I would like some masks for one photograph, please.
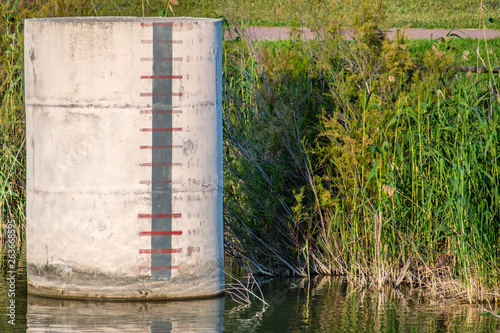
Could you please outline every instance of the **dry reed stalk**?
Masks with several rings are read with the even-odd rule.
[[[241,281],[233,275],[227,272],[224,273],[232,278],[237,283],[227,284],[226,287],[226,292],[230,295],[233,300],[241,305],[247,305],[251,304],[251,297],[253,297],[260,301],[263,305],[264,309],[268,307],[269,305],[265,300],[264,296],[259,284],[251,272],[250,271],[245,284]],[[253,291],[256,287],[257,292]]]
[[[375,259],[377,267],[377,278],[378,290],[381,290],[385,279],[385,274],[381,257],[381,243],[382,221],[382,214],[380,210],[379,212],[375,214],[374,219],[374,227],[375,249]]]

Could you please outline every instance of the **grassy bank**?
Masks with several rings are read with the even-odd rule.
[[[91,15],[196,15],[230,18],[232,22],[272,25],[279,23],[304,24],[318,32],[318,39],[308,42],[294,40],[278,43],[257,43],[241,38],[224,44],[224,150],[226,250],[241,265],[261,274],[343,274],[360,284],[381,288],[387,285],[427,286],[429,292],[462,300],[495,300],[499,299],[500,231],[499,157],[500,110],[497,73],[457,72],[458,66],[467,65],[492,69],[498,66],[499,40],[484,42],[457,39],[409,41],[402,34],[394,41],[386,40],[379,27],[407,24],[403,15],[392,14],[397,10],[387,5],[388,20],[382,3],[374,1],[345,2],[341,10],[335,10],[336,2],[242,2],[240,6],[212,1],[131,1],[54,0],[50,1],[10,1],[1,3],[0,50],[0,116],[0,182],[2,229],[7,219],[17,221],[19,240],[24,234],[25,212],[25,136],[23,86],[23,19],[31,17]],[[456,19],[436,10],[437,15],[411,16],[423,24],[445,27]],[[477,4],[471,0],[468,7],[457,12],[470,13],[475,25],[485,24],[485,9],[473,11]],[[355,32],[353,41],[344,41],[340,32],[347,28]],[[469,26],[464,16],[457,16],[461,23],[456,28]],[[286,9],[301,16],[281,17]],[[433,17],[440,23],[424,23],[425,19]],[[411,8],[407,2],[400,9]]]
[[[20,0],[19,6],[27,9],[26,15],[47,16],[73,16],[77,15],[114,16],[194,16],[230,18],[239,24],[245,25],[268,26],[291,26],[300,25],[303,14],[309,10],[328,13],[333,17],[338,13],[347,13],[357,6],[356,1],[324,0],[303,1],[299,0],[281,0],[277,1],[261,0],[246,1],[220,0],[124,0],[117,1],[101,0],[61,0],[39,1]],[[451,2],[444,0],[395,0],[386,2],[385,9],[389,17],[389,22],[393,27],[434,28],[454,29],[459,28],[482,28],[499,29],[500,25],[487,22],[489,18],[500,19],[500,4],[496,1],[488,1],[476,0]]]
[[[299,24],[301,19],[300,14],[310,6],[314,11],[331,13],[340,12],[347,13],[356,5],[356,1],[324,0],[303,1],[291,0],[270,1],[266,0],[242,1],[226,0],[144,0],[144,6],[146,14],[156,16],[161,12],[168,15],[187,16],[231,17],[240,24],[263,26],[291,26]],[[482,28],[481,22],[485,22],[489,17],[500,19],[500,4],[496,1],[486,1],[478,0],[449,2],[445,0],[395,0],[386,2],[386,10],[393,27],[403,27],[410,25],[414,28]],[[125,0],[114,2],[107,0],[92,0],[96,15],[125,15],[142,16],[142,1],[134,0]]]
[[[227,240],[227,248],[246,265],[263,274],[290,273],[299,275],[322,274],[342,274],[359,283],[380,289],[385,285],[425,286],[430,295],[455,298],[463,301],[498,300],[500,228],[499,193],[499,116],[498,75],[491,72],[482,74],[456,71],[462,65],[482,66],[491,69],[498,65],[496,41],[490,43],[453,39],[410,42],[401,35],[394,41],[387,41],[377,28],[384,21],[377,3],[364,3],[363,10],[337,20],[313,12],[310,20],[322,28],[329,27],[313,42],[253,43],[243,40],[229,45],[226,49],[225,120],[226,222],[233,236]],[[340,33],[345,27],[356,31],[354,41],[344,41]]]

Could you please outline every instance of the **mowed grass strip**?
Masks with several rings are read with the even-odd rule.
[[[226,18],[243,25],[264,26],[288,26],[300,24],[303,13],[310,9],[317,12],[328,12],[332,19],[348,7],[356,6],[360,1],[354,0],[280,0],[276,1],[262,0],[168,0],[127,0],[121,1],[95,0],[86,5],[93,6],[94,15],[149,16],[179,16],[212,17]],[[393,0],[384,2],[388,16],[388,22],[392,27],[433,28],[482,28],[485,24],[488,29],[499,29],[500,25],[494,25],[487,22],[489,18],[500,19],[500,0],[461,0],[457,1],[439,0]]]

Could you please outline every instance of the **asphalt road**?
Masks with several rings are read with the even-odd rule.
[[[455,34],[463,38],[484,39],[488,39],[500,37],[500,30],[488,30],[466,29],[453,30],[451,31],[443,29],[406,29],[405,33],[409,38],[420,39],[425,39],[446,37],[448,33]],[[244,34],[247,38],[257,40],[281,40],[288,39],[293,31],[289,28],[285,27],[250,27],[244,30]],[[301,31],[303,38],[312,39],[316,36],[310,29],[302,28]],[[226,32],[225,39],[230,39],[238,36],[238,32],[234,30],[230,32]],[[390,29],[388,33],[388,38],[394,38],[397,29]],[[347,32],[345,37],[349,38],[349,34]]]

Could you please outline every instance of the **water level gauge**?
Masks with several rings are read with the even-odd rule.
[[[222,174],[221,57],[222,28],[220,20],[183,18],[86,18],[28,19],[25,24],[27,137],[29,142],[27,179],[28,275],[29,292],[45,296],[76,298],[142,298],[165,299],[216,295],[223,290]]]

